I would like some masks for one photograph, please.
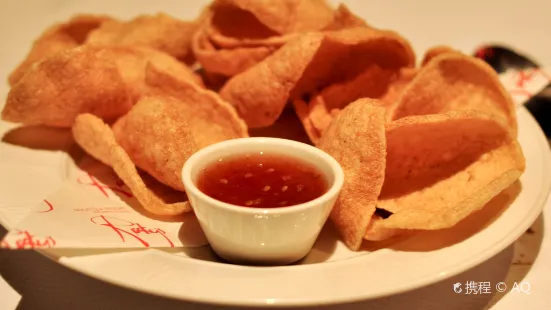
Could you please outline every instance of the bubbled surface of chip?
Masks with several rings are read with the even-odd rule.
[[[171,97],[144,97],[131,109],[129,113],[120,118],[113,126],[113,131],[117,141],[137,166],[150,174],[161,182],[173,188],[184,191],[184,187],[181,178],[181,168],[187,160],[197,149],[195,142],[187,121],[186,112],[181,102]]]

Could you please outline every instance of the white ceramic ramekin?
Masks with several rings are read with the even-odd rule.
[[[190,202],[198,220],[213,250],[221,257],[230,262],[241,264],[282,265],[294,262],[304,257],[312,248],[341,190],[344,179],[344,174],[338,162],[326,153],[312,146],[294,141],[274,138],[244,138],[225,141],[211,145],[198,151],[187,160],[182,170],[182,178]],[[221,158],[241,154],[253,154],[260,152],[289,156],[308,162],[316,167],[324,176],[328,184],[328,191],[318,198],[302,204],[279,208],[261,209],[232,205],[209,197],[197,188],[196,183],[201,171]]]

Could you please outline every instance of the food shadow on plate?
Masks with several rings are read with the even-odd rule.
[[[144,209],[140,203],[133,195],[124,183],[118,177],[113,169],[96,160],[89,156],[85,156],[79,163],[76,168],[82,173],[86,174],[89,179],[93,178],[101,183],[106,185],[112,188],[110,192],[117,196],[126,204],[142,215],[148,218],[165,222],[182,222],[178,235],[180,240],[184,244],[194,244],[199,243],[203,236],[197,234],[201,229],[195,215],[191,212],[175,216],[162,216],[153,214]],[[145,172],[139,171],[141,177],[147,187],[166,203],[170,203],[187,201],[187,195],[183,192],[175,190],[161,183]]]
[[[313,264],[326,262],[332,258],[337,248],[337,246],[340,241],[339,235],[334,226],[332,222],[329,219],[325,224],[312,249],[308,254],[308,255],[294,264]]]
[[[403,251],[424,252],[438,250],[461,242],[469,238],[489,225],[503,213],[514,201],[522,189],[521,183],[516,181],[486,204],[482,209],[475,212],[470,215],[451,228],[429,231],[424,231],[412,232],[407,235],[396,239],[378,242],[365,242],[361,249],[372,252],[383,248],[387,248],[398,251]]]
[[[137,212],[146,217],[157,220],[167,222],[181,222],[189,218],[189,214],[184,214],[176,216],[162,216],[153,214],[144,209],[125,184],[116,174],[112,168],[96,160],[89,156],[84,156],[78,163],[76,168],[89,176],[89,178],[93,178],[101,183],[111,187],[112,193],[117,196],[125,203],[131,207]],[[166,203],[172,203],[176,202],[187,201],[187,195],[183,192],[175,190],[163,184],[156,180],[148,174],[140,170],[137,170],[147,187]]]
[[[266,127],[249,129],[249,135],[252,137],[271,137],[292,140],[308,144],[312,144],[300,120],[296,114],[293,107],[287,106],[282,113],[276,122],[270,126]]]
[[[332,306],[325,306],[317,307],[317,309],[359,310],[368,309],[441,309],[452,310],[475,309],[480,310],[489,309],[487,306],[494,296],[502,297],[505,293],[496,293],[495,285],[503,280],[508,271],[513,255],[513,249],[511,245],[486,261],[472,268],[450,278],[424,287],[402,293],[380,298],[369,300]],[[467,294],[466,289],[466,285],[469,281],[473,281],[477,283],[486,282],[490,282],[492,289],[490,293]],[[453,288],[456,283],[461,283],[461,293],[456,293]]]
[[[214,262],[223,262],[212,250],[207,244],[206,246],[194,247],[164,248],[89,248],[83,249],[55,248],[38,251],[51,259],[56,260],[62,257],[69,257],[92,256],[119,253],[121,253],[151,251],[161,251],[166,253],[188,258]]]
[[[323,228],[319,236],[312,249],[307,256],[293,263],[289,264],[289,266],[298,265],[322,263],[332,259],[339,240],[338,234],[330,221],[328,221]],[[213,251],[209,245],[203,247],[189,248],[178,248],[172,249],[168,248],[158,249],[168,253],[187,257],[207,261],[222,263],[226,264],[253,267],[265,268],[278,267],[276,266],[272,266],[248,264],[237,264],[227,261],[220,257]]]
[[[84,151],[80,149],[73,139],[71,128],[58,128],[42,126],[22,126],[11,129],[2,136],[2,142],[9,145],[16,146],[38,151],[55,152],[63,152],[67,154],[69,158],[75,165],[86,155]]]
[[[544,236],[545,225],[542,213],[528,230],[512,245],[513,249],[512,264],[507,273],[502,279],[498,280],[509,285],[516,283],[521,284],[526,276],[532,268],[534,263],[538,256],[540,251]],[[489,303],[487,309],[489,309],[501,299],[508,294],[517,294],[508,289],[507,293],[501,294],[495,294]]]
[[[215,253],[209,245],[198,247],[172,248],[162,248],[156,249],[167,253],[188,258],[200,260],[205,261],[220,263],[226,263],[231,264],[226,262]]]
[[[539,215],[539,216],[529,229],[518,239],[516,243],[515,254],[513,264],[520,266],[530,266],[537,258],[544,237],[545,225],[543,218],[543,213]]]
[[[41,126],[22,126],[11,129],[2,136],[2,142],[9,144],[37,150],[66,151],[74,144],[71,130],[68,128],[57,128]]]
[[[51,299],[50,290],[38,289],[36,283],[48,283],[57,287],[60,292],[71,291],[70,300],[74,309],[111,308],[110,300],[120,300],[124,296],[123,308],[147,309],[158,308],[162,304],[162,309],[182,309],[229,310],[236,307],[201,304],[170,299],[131,290],[103,282],[67,268],[30,251],[0,251],[0,275],[16,290],[23,296],[34,296],[30,298],[23,298],[18,309],[41,309],[39,305],[43,303],[48,304],[48,309],[64,309],[67,304],[67,299]],[[469,280],[478,282],[487,281],[494,284],[504,280],[513,256],[513,247],[508,247],[503,251],[485,262],[449,279],[415,290],[382,298],[351,303],[347,303],[329,306],[319,305],[312,307],[316,309],[332,310],[395,309],[444,309],[448,310],[471,309],[485,309],[492,297],[501,298],[506,294],[496,293],[493,289],[491,294],[466,295],[464,286],[462,294],[458,294],[453,291],[453,284],[459,282],[464,285]],[[90,295],[100,296],[94,306],[90,306]],[[288,309],[307,309],[303,307],[284,307]],[[266,308],[254,307],[246,307],[250,310]]]

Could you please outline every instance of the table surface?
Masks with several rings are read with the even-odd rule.
[[[520,2],[470,0],[457,2],[437,1],[367,1],[345,1],[352,10],[358,12],[373,25],[396,30],[409,39],[420,56],[426,48],[436,44],[448,44],[469,53],[482,43],[489,42],[503,43],[518,48],[546,66],[551,66],[551,42],[548,38],[551,21],[547,16],[551,9],[551,1],[527,0]],[[543,225],[551,222],[551,202],[548,202],[543,213],[529,230],[512,245],[494,257],[469,271],[447,280],[421,289],[382,299],[333,307],[340,309],[391,309],[404,308],[427,309],[551,309],[551,300],[548,296],[551,281],[547,275],[551,274],[551,225]],[[183,309],[219,309],[220,307],[192,304],[160,298],[131,291],[96,280],[65,268],[35,252],[29,251],[12,252],[0,251],[0,309],[12,310],[18,301],[18,295],[22,296],[17,309]],[[48,25],[57,20],[63,20],[77,12],[109,13],[125,18],[139,14],[156,12],[185,1],[156,0],[152,1],[89,1],[47,0],[25,1],[7,0],[0,3],[0,38],[4,43],[0,49],[0,79],[7,76],[17,62],[22,59],[32,40]],[[453,283],[464,283],[468,281],[497,283],[504,282],[509,286],[508,293],[499,293],[472,295],[453,293]],[[185,18],[194,16],[206,1],[186,1],[184,5],[185,9],[173,14]],[[515,282],[526,288],[530,284],[530,294],[511,290]],[[0,84],[0,99],[8,92],[8,85]]]

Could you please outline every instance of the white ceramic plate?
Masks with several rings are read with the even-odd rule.
[[[77,250],[49,250],[44,253],[69,267],[99,279],[136,290],[168,297],[201,302],[237,305],[316,305],[374,298],[410,290],[445,279],[476,265],[494,255],[516,240],[533,222],[542,210],[551,185],[551,159],[546,140],[537,124],[524,108],[519,113],[519,139],[527,160],[526,171],[518,184],[502,194],[485,208],[451,229],[422,233],[400,241],[384,249],[367,248],[362,252],[351,252],[339,241],[330,225],[325,228],[313,250],[299,265],[280,267],[254,267],[231,265],[218,262],[209,247],[178,249],[173,251],[143,250],[116,252]],[[0,218],[1,224],[8,228],[14,224],[6,219],[15,218],[14,210],[25,210],[54,188],[47,184],[56,184],[71,172],[67,168],[71,159],[63,152],[40,151],[27,149],[3,142],[0,146],[0,164],[3,172],[0,177],[1,214],[9,216]],[[64,142],[63,132],[57,132],[59,141]],[[6,205],[14,206],[12,213],[6,212]],[[10,138],[16,130],[5,136]],[[4,122],[0,128],[7,129]]]
[[[325,229],[311,254],[297,266],[267,268],[229,265],[217,262],[208,247],[167,252],[156,250],[113,252],[66,250],[47,251],[47,255],[64,265],[99,279],[140,291],[179,299],[228,305],[318,305],[373,298],[399,293],[442,280],[461,272],[489,258],[516,240],[531,224],[541,211],[551,187],[551,158],[547,142],[537,124],[525,109],[519,111],[519,138],[527,160],[526,171],[517,187],[497,199],[489,206],[452,229],[420,234],[397,243],[386,249],[371,249],[358,253],[350,252],[336,237],[330,226]],[[66,176],[69,159],[63,151],[33,150],[8,143],[33,135],[12,130],[0,145],[0,223],[8,229],[25,216],[28,208],[56,189]],[[0,72],[4,77],[23,56],[31,41],[46,25],[79,11],[109,13],[124,17],[161,10],[185,17],[195,16],[202,2],[158,1],[146,5],[133,5],[129,2],[95,1],[74,2],[58,7],[59,1],[38,1],[31,9],[19,10],[24,15],[10,14],[1,19],[10,26],[1,29],[23,29],[18,38],[12,37],[18,48],[6,49],[6,57],[0,60]],[[453,43],[433,35],[424,42],[425,34],[434,29],[410,19],[415,27],[408,27],[403,18],[384,19],[374,7],[364,6],[364,1],[350,3],[353,10],[375,24],[393,28],[412,40],[415,47],[420,51],[435,43]],[[67,135],[53,130],[51,135],[61,146],[67,142]],[[7,132],[13,127],[0,121],[0,135]],[[520,191],[509,206],[506,196],[516,190]],[[21,17],[34,21],[27,32]],[[27,144],[39,146],[42,141],[25,138]],[[456,39],[455,46],[466,49],[461,39]],[[424,12],[417,2],[414,12]],[[447,25],[458,25],[458,22],[448,21]],[[411,37],[416,33],[417,42]],[[393,11],[385,7],[384,12]]]

